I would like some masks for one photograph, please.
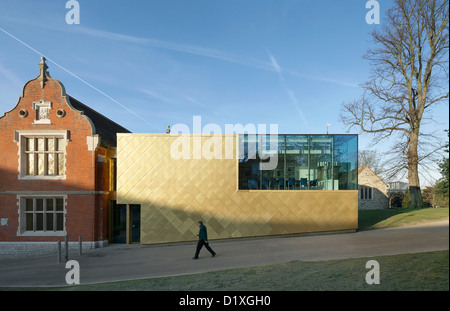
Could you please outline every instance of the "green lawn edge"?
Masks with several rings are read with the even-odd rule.
[[[358,231],[366,230],[388,228],[425,223],[449,219],[449,208],[433,208],[413,209],[409,208],[401,209],[391,209],[369,210],[360,210],[358,214]]]

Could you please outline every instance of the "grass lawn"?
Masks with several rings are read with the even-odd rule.
[[[377,290],[386,291],[424,290],[429,291],[440,290],[449,291],[449,250],[433,252],[364,258],[315,262],[297,261],[260,267],[234,269],[191,275],[128,281],[90,285],[82,285],[71,287],[55,288],[49,290],[81,291],[124,291],[128,290],[169,291],[251,291],[328,291],[343,290],[356,291],[360,290],[367,291]],[[373,259],[378,261],[380,266],[380,284],[368,285],[365,281],[365,277],[369,270],[365,268],[366,262]],[[50,289],[33,289],[37,290],[48,290]]]
[[[449,208],[438,208],[410,209],[411,208],[404,209],[400,208],[398,209],[368,210],[359,211],[359,230],[366,230],[383,228],[394,227],[405,225],[422,223],[432,221],[448,219],[449,217]]]

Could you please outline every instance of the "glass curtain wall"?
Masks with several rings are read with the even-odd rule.
[[[309,178],[310,185],[310,189],[330,190],[334,190],[333,185],[334,187],[335,183],[332,177],[333,167],[333,137],[328,135],[319,135],[315,136],[310,136],[310,163],[309,168],[310,180]]]
[[[240,152],[239,163],[239,189],[248,190],[357,190],[357,135],[266,135],[262,137],[255,135],[239,135]],[[268,169],[262,169],[261,163],[277,163]]]
[[[265,138],[260,141],[261,146],[261,150],[258,148],[258,155],[263,149],[264,158],[261,162],[268,166],[271,166],[270,169],[262,169],[260,174],[261,178],[260,189],[285,190],[285,141],[284,137],[275,135],[274,136],[266,135]]]
[[[286,135],[286,177],[287,189],[291,190],[296,189],[309,189],[308,181],[310,180],[309,165],[310,160],[309,151],[309,137],[305,135]]]
[[[336,168],[334,171],[335,180],[337,180],[339,190],[353,190],[358,189],[357,170],[357,160],[358,156],[357,152],[358,148],[358,141],[356,135],[336,135],[334,141],[334,160],[336,163]]]
[[[239,189],[284,189],[284,147],[285,149],[284,137],[278,136],[271,137],[269,134],[264,137],[256,135],[240,135],[239,140],[240,149],[239,166]],[[277,163],[271,170],[261,170],[261,163],[268,164]]]

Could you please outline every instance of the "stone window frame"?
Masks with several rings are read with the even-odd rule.
[[[34,194],[30,193],[30,194],[17,195],[17,200],[19,219],[19,224],[17,234],[19,236],[64,236],[67,234],[66,225],[66,215],[67,195],[55,194],[50,193],[48,194]],[[43,222],[47,222],[45,215],[52,212],[46,211],[46,207],[47,202],[45,199],[54,199],[54,203],[56,199],[63,199],[63,211],[56,211],[56,207],[53,208],[53,214],[63,214],[63,230],[57,231],[55,227],[53,230],[46,230],[43,226],[43,230],[37,230],[36,229],[33,223],[33,230],[27,230],[26,225],[27,227],[26,214],[32,214],[43,213]],[[43,211],[37,211],[35,205],[36,199],[43,199]],[[26,211],[26,199],[33,199],[33,211]]]
[[[66,130],[16,130],[14,140],[17,144],[19,148],[18,153],[18,180],[66,180],[66,169],[67,145],[69,141],[69,132]],[[64,167],[62,175],[28,175],[27,168],[26,145],[26,138],[61,138],[66,142],[64,149],[61,153],[64,154]]]

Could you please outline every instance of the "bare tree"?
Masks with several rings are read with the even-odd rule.
[[[429,150],[420,155],[420,137],[427,134],[421,132],[421,126],[431,106],[441,102],[448,102],[449,95],[448,88],[449,75],[448,70],[449,0],[394,0],[394,7],[388,11],[382,30],[372,32],[375,47],[369,50],[365,56],[372,66],[372,74],[369,81],[363,85],[364,92],[361,98],[350,103],[345,103],[342,108],[341,119],[350,128],[357,126],[361,131],[373,134],[376,142],[395,139],[398,143],[393,151],[397,153],[397,167],[407,169],[411,199],[411,207],[423,207],[420,187],[418,166],[421,158],[434,152]]]
[[[375,174],[379,175],[381,172],[380,161],[380,157],[378,152],[374,150],[362,150],[358,152],[358,168],[366,167],[366,166],[370,168]]]

